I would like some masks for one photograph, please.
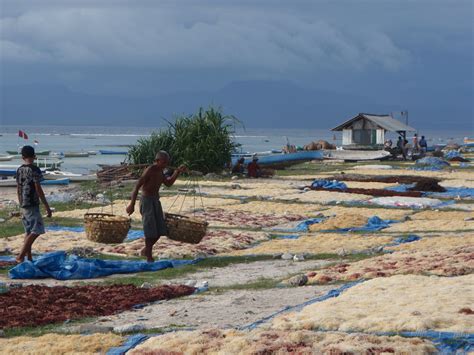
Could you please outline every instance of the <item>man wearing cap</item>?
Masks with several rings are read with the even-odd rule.
[[[254,156],[252,160],[247,166],[248,173],[248,177],[253,178],[257,178],[261,176],[261,171],[260,167],[257,162],[258,162],[258,157],[256,156]]]

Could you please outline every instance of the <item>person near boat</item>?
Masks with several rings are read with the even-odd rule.
[[[23,146],[21,152],[24,163],[17,169],[16,176],[18,199],[22,214],[22,221],[25,231],[25,238],[24,243],[19,255],[17,256],[16,261],[20,263],[23,262],[25,257],[32,262],[32,245],[38,236],[45,233],[44,223],[39,207],[41,201],[44,205],[47,213],[47,217],[51,217],[52,212],[46,199],[40,183],[43,177],[40,169],[33,164],[36,157],[34,148],[31,146]]]
[[[420,150],[421,148],[422,153],[426,153],[427,151],[427,142],[425,138],[425,136],[422,136],[419,142]]]
[[[126,211],[129,215],[133,214],[137,197],[140,190],[142,194],[140,202],[140,212],[142,216],[143,227],[145,236],[145,247],[141,250],[141,255],[146,257],[147,262],[155,262],[151,252],[154,245],[160,237],[167,234],[165,219],[159,196],[159,190],[162,184],[169,187],[173,185],[180,174],[186,170],[186,166],[181,166],[172,173],[169,177],[164,174],[164,169],[168,166],[170,159],[169,154],[164,151],[160,151],[156,154],[154,163],[144,171],[137,183],[132,193],[130,204],[126,207]]]
[[[258,163],[258,157],[254,156],[252,159],[252,161],[247,165],[248,177],[253,178],[257,178],[261,176],[261,169]]]
[[[413,150],[414,152],[418,152],[420,147],[419,145],[418,136],[415,132],[413,139]]]
[[[242,158],[240,158],[232,168],[232,173],[237,174],[243,174],[245,169],[245,160],[242,156]]]

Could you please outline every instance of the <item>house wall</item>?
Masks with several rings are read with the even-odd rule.
[[[385,130],[383,129],[377,129],[376,144],[384,144],[385,140]]]
[[[342,145],[347,145],[352,144],[352,129],[343,129],[342,141]]]

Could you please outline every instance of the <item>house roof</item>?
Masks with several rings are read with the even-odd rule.
[[[377,125],[386,130],[395,132],[402,131],[416,131],[416,129],[405,124],[400,121],[393,118],[389,115],[380,115],[361,113],[360,114],[336,127],[331,130],[334,131],[340,131],[351,124],[355,121],[361,118],[364,118],[372,122]]]

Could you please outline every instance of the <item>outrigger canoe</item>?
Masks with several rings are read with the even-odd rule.
[[[260,156],[256,155],[258,158],[258,164],[262,167],[274,169],[282,169],[289,166],[309,161],[316,160],[323,160],[323,153],[320,151],[301,151],[296,153],[280,154],[266,155]],[[252,161],[252,157],[246,157],[244,163],[247,164]],[[232,159],[232,163],[234,166],[237,162],[238,158],[234,157]]]

